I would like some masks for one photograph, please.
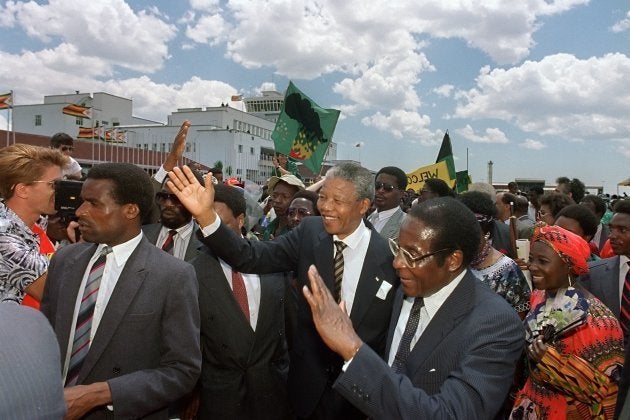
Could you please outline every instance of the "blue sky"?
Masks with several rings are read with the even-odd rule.
[[[521,178],[541,178],[551,185],[558,176],[578,177],[589,185],[604,185],[607,192],[615,193],[617,181],[630,177],[630,10],[626,0],[512,0],[467,1],[463,0],[393,0],[389,2],[272,0],[250,1],[191,0],[187,1],[55,0],[34,2],[8,1],[0,2],[0,91],[14,90],[16,104],[40,103],[49,94],[102,91],[134,99],[134,114],[163,122],[178,107],[217,106],[235,94],[254,95],[269,87],[283,92],[290,80],[322,106],[338,108],[343,112],[333,139],[338,143],[338,158],[359,160],[371,170],[393,164],[408,172],[434,162],[445,129],[450,131],[458,171],[467,167],[474,181],[488,181],[487,162],[493,160],[493,181],[498,182]],[[0,127],[6,127],[6,112],[1,112]]]

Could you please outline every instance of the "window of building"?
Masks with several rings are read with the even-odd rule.
[[[75,125],[80,126],[84,125],[83,124],[83,119],[78,117],[76,118],[75,119]]]
[[[253,155],[255,154],[255,150],[254,147],[250,147],[250,154]]]
[[[37,126],[41,126],[42,124],[42,115],[35,115],[34,118],[34,125]]]
[[[238,145],[238,153],[242,153],[243,151],[243,147],[242,145]]]

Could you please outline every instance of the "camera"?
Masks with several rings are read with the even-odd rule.
[[[83,201],[80,195],[83,184],[83,181],[61,180],[57,180],[55,183],[55,209],[62,222],[66,225],[71,221],[77,220],[76,211]]]

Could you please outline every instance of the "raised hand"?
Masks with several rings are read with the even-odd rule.
[[[171,150],[168,155],[166,160],[163,164],[163,166],[166,171],[170,171],[174,169],[177,165],[178,161],[182,158],[185,148],[188,130],[191,124],[188,120],[184,120],[176,136]]]
[[[216,219],[216,214],[214,210],[214,188],[212,180],[212,174],[208,173],[205,179],[205,186],[200,184],[188,166],[184,165],[181,169],[176,167],[168,173],[169,179],[166,184],[172,192],[176,195],[179,200],[193,216],[202,228],[212,224]]]
[[[327,346],[340,355],[347,361],[354,356],[363,343],[354,330],[343,300],[338,306],[328,288],[324,283],[315,266],[311,265],[308,272],[308,276],[310,281],[310,289],[306,286],[303,287],[303,293],[312,310],[314,323],[318,332]]]

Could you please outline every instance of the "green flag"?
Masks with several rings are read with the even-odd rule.
[[[447,130],[444,136],[436,161],[437,164],[442,161],[446,161],[449,173],[450,179],[456,179],[456,174],[454,162],[451,142],[450,137]]]
[[[462,193],[468,190],[468,186],[472,183],[472,179],[469,175],[467,170],[462,170],[464,171],[458,171],[456,174],[457,183],[456,185],[457,193]]]
[[[327,149],[330,143],[340,112],[339,110],[322,108],[315,103],[298,89],[291,81],[286,92],[284,104],[272,135],[276,152],[287,155],[297,161],[301,162],[314,173],[319,173]]]

